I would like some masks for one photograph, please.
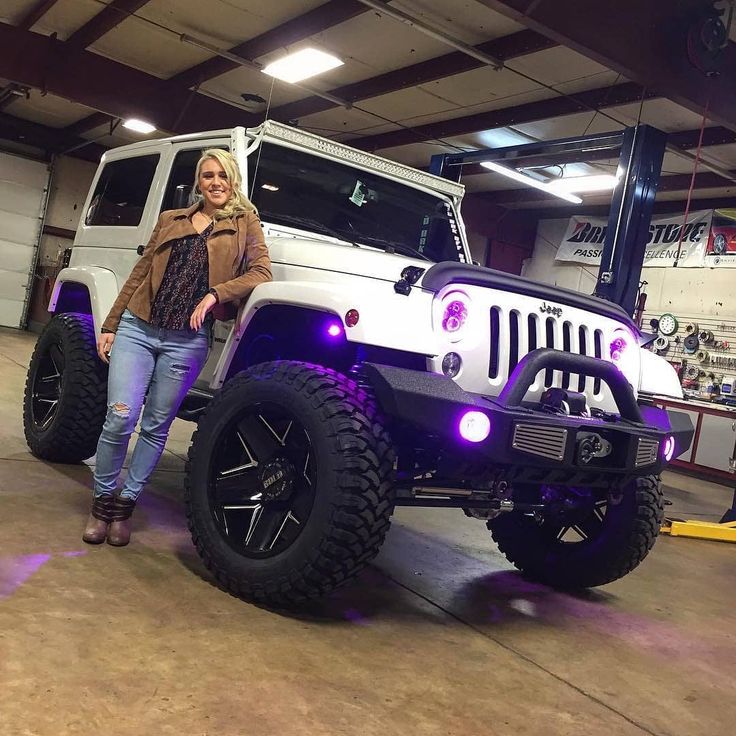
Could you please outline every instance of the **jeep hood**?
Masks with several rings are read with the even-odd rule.
[[[395,253],[389,253],[374,247],[363,245],[356,247],[349,244],[316,239],[275,236],[269,235],[266,240],[272,262],[280,264],[354,275],[360,277],[377,279],[394,283],[400,279],[402,270],[408,266],[416,266],[427,270],[434,265],[432,262]]]
[[[570,306],[613,319],[628,326],[635,334],[639,334],[639,329],[625,310],[615,303],[565,288],[539,282],[519,276],[483,267],[446,261],[438,264],[432,264],[422,276],[417,285],[425,289],[436,292],[451,284],[465,284],[484,287],[500,291],[520,294],[556,304]]]

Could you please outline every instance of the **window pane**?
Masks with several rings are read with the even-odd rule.
[[[159,158],[159,154],[152,154],[108,163],[104,168],[98,181],[86,220],[86,225],[123,226],[137,226],[140,222]]]
[[[465,261],[454,211],[448,202],[440,197],[343,163],[271,144],[264,144],[251,155],[249,169],[249,192],[264,221],[318,232],[351,242],[436,261]]]
[[[201,148],[182,150],[176,155],[165,191],[161,211],[189,207],[194,201],[192,190],[197,162],[205,149]],[[220,148],[224,150],[230,150],[227,145],[216,146],[208,145],[207,148]]]

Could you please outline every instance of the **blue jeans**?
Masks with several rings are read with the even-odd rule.
[[[139,437],[134,449],[127,477],[120,495],[135,501],[156,466],[165,446],[171,424],[184,398],[199,374],[207,358],[209,328],[205,325],[196,333],[189,330],[176,331],[155,327],[126,310],[122,316],[110,355],[108,386],[108,410],[97,448],[94,476],[94,495],[113,494],[125,459],[130,438],[136,426],[145,400]]]

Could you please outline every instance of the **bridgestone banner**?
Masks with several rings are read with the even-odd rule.
[[[708,247],[713,210],[690,212],[683,230],[683,215],[652,217],[643,267],[665,267],[672,266],[676,259],[678,267],[700,267],[715,265],[711,263],[706,263],[706,251]],[[608,223],[606,218],[578,217],[570,217],[569,222],[555,258],[556,262],[600,265],[601,257]]]

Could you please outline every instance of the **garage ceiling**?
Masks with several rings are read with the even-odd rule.
[[[570,0],[402,0],[386,4],[439,31],[505,62],[500,71],[357,0],[207,0],[205,12],[201,0],[3,0],[0,17],[0,138],[56,152],[76,148],[76,153],[96,160],[103,149],[142,138],[114,125],[119,117],[137,116],[151,121],[162,131],[159,135],[235,125],[256,125],[266,116],[281,120],[415,166],[427,166],[432,154],[616,130],[640,120],[677,135],[671,140],[684,150],[696,148],[702,117],[700,90],[685,70],[682,90],[635,66],[644,55],[631,48],[624,75],[620,61],[591,48],[596,39],[580,43],[574,27],[561,35],[548,8],[553,4],[561,13]],[[302,47],[314,46],[339,56],[345,65],[308,81],[313,88],[352,103],[350,109],[235,63],[182,39],[186,35],[261,65]],[[462,179],[470,190],[509,207],[549,207],[559,201],[473,168]],[[736,125],[727,107],[711,102],[715,122],[708,121],[703,152],[706,161],[729,171],[736,166]],[[658,50],[655,12],[665,5],[671,18],[709,4],[700,0],[636,1],[642,18],[627,16],[626,23],[652,39],[650,55]],[[693,163],[669,152],[665,161],[662,200],[684,200]],[[696,196],[729,198],[736,184],[703,168],[696,182]],[[702,77],[702,89],[719,89],[729,81],[734,42],[729,44],[724,75],[715,81]],[[611,170],[615,160],[576,164],[580,171]],[[602,0],[592,5],[603,16],[614,0]],[[243,93],[262,97],[267,104],[245,103]],[[608,201],[606,195],[586,197],[586,205]],[[615,49],[610,56],[626,55],[627,49]],[[580,28],[592,19],[580,17]]]

